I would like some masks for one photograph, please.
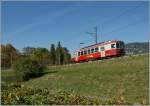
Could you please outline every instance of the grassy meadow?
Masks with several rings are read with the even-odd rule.
[[[7,84],[8,84],[12,83],[16,81],[15,74],[15,72],[11,69],[4,69],[6,70],[2,69],[1,74],[1,82]]]
[[[139,55],[141,56],[136,56],[122,57],[103,60],[78,64],[69,65],[54,67],[49,67],[47,71],[46,70],[46,74],[41,77],[29,80],[30,81],[23,82],[22,86],[32,88],[47,88],[51,91],[54,92],[60,90],[68,91],[72,89],[78,94],[85,96],[96,97],[98,97],[102,99],[106,99],[110,97],[117,96],[123,96],[130,103],[131,103],[135,104],[140,102],[140,100],[141,100],[148,103],[149,71],[149,55]],[[9,71],[3,72],[2,70],[2,80],[9,77],[9,76],[13,76],[13,71]],[[10,75],[7,73],[11,73]]]
[[[144,55],[140,56],[124,57],[112,59],[93,62],[79,64],[75,64],[71,66],[53,67],[49,67],[49,69],[47,72],[47,74],[39,78],[28,81],[23,84],[25,86],[36,88],[48,88],[53,91],[60,89],[64,90],[68,90],[72,89],[79,94],[87,96],[98,96],[102,98],[105,98],[110,97],[114,95],[122,95],[126,97],[130,102],[134,102],[140,98],[144,98],[148,100],[148,73],[149,68],[148,61],[148,55]]]

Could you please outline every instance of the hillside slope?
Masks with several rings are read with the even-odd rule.
[[[71,66],[51,67],[50,66],[47,72],[47,74],[39,78],[33,79],[24,83],[24,86],[36,88],[48,88],[53,91],[55,91],[61,89],[66,91],[67,90],[73,89],[76,93],[87,96],[98,96],[102,98],[105,98],[110,97],[116,95],[121,95],[125,96],[128,101],[132,103],[137,103],[140,98],[143,98],[148,101],[148,76],[148,55],[142,55],[138,56],[124,57],[112,59],[93,62],[94,63],[88,62],[90,63],[75,64]]]

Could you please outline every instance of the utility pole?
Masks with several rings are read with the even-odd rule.
[[[94,27],[95,31],[95,42],[97,45],[97,27]]]
[[[86,32],[87,34],[94,35],[95,39],[95,44],[97,44],[97,27],[98,26],[94,27],[94,32]]]

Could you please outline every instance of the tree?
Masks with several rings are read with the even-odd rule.
[[[36,48],[32,47],[31,47],[27,46],[29,47],[24,47],[23,50],[24,55],[28,55],[33,54],[33,53]]]
[[[62,47],[59,41],[56,49],[56,64],[58,65],[63,64],[63,60]]]
[[[51,44],[50,53],[50,61],[51,65],[54,65],[56,62],[56,56],[55,45],[53,44]]]
[[[70,62],[71,56],[68,49],[64,47],[62,48],[63,54],[63,64],[68,64]]]
[[[1,67],[7,68],[5,67],[11,67],[12,63],[16,60],[21,56],[17,49],[15,49],[15,46],[14,48],[11,44],[7,44],[5,45],[1,45]]]
[[[20,81],[25,81],[35,77],[38,77],[44,74],[44,70],[46,69],[46,66],[42,64],[41,65],[41,61],[34,59],[30,59],[32,58],[24,57],[26,58],[21,58],[18,60],[14,62],[13,66],[13,70],[15,71],[17,79],[20,83]]]
[[[56,62],[59,66],[61,64],[66,64],[70,62],[71,56],[68,49],[66,47],[62,47],[59,41],[56,49]]]
[[[23,50],[25,57],[29,57],[33,59],[38,59],[36,60],[42,61],[43,64],[49,64],[50,62],[50,54],[48,50],[49,49],[43,48],[39,48],[41,47],[36,48],[32,47],[27,47],[23,48]]]
[[[36,48],[31,56],[31,58],[38,59],[36,60],[42,61],[43,64],[49,64],[50,62],[50,56],[49,51],[45,48]]]

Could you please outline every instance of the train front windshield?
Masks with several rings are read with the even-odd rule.
[[[116,48],[123,49],[124,49],[125,45],[124,47],[124,42],[120,41],[122,42],[117,42],[116,44]]]

